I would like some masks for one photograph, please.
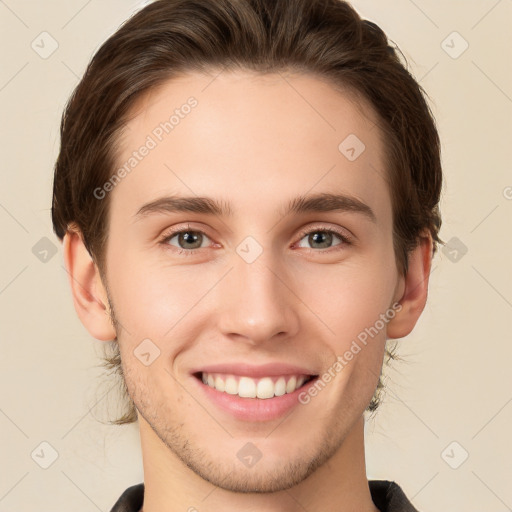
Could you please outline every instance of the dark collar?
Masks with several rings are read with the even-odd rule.
[[[405,495],[399,485],[392,481],[380,480],[369,480],[369,486],[372,499],[376,507],[382,512],[418,512]],[[139,512],[143,504],[144,492],[144,484],[140,483],[125,490],[111,510],[111,512]]]

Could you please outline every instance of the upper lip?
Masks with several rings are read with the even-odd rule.
[[[309,369],[285,363],[274,362],[256,366],[243,363],[225,363],[210,365],[195,369],[190,373],[214,373],[227,374],[257,378],[269,376],[304,375],[317,375]]]

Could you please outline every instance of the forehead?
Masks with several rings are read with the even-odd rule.
[[[292,196],[304,195],[308,192],[346,192],[383,211],[390,206],[384,167],[384,145],[376,114],[364,101],[355,101],[355,95],[335,88],[329,83],[311,75],[278,73],[263,75],[247,71],[225,72],[214,74],[189,73],[163,83],[140,98],[122,132],[117,149],[117,168],[124,167],[128,172],[112,192],[113,209],[121,206],[127,215],[133,215],[142,203],[165,195],[212,196],[229,204],[235,215],[241,206],[257,208],[263,214],[263,203],[274,207]]]

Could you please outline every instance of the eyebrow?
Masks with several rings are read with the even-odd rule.
[[[307,196],[299,196],[290,200],[286,206],[278,212],[283,217],[292,213],[325,212],[337,211],[342,212],[353,212],[361,214],[376,224],[376,216],[372,209],[366,204],[355,197],[342,194],[319,193]],[[184,212],[195,213],[224,217],[232,217],[234,213],[229,203],[205,197],[166,196],[144,204],[134,216],[136,221],[148,216],[155,214]]]

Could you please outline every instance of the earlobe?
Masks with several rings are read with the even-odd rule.
[[[85,246],[79,231],[68,230],[63,240],[63,249],[65,264],[72,293],[75,309],[82,323],[94,338],[101,341],[109,341],[116,338],[116,333],[109,316],[107,294],[98,269]]]
[[[403,293],[399,301],[401,308],[387,326],[387,337],[391,339],[401,338],[408,335],[412,331],[418,320],[425,306],[428,293],[428,287],[433,251],[433,241],[429,232],[422,235],[418,244],[409,254],[407,275],[404,278]]]

